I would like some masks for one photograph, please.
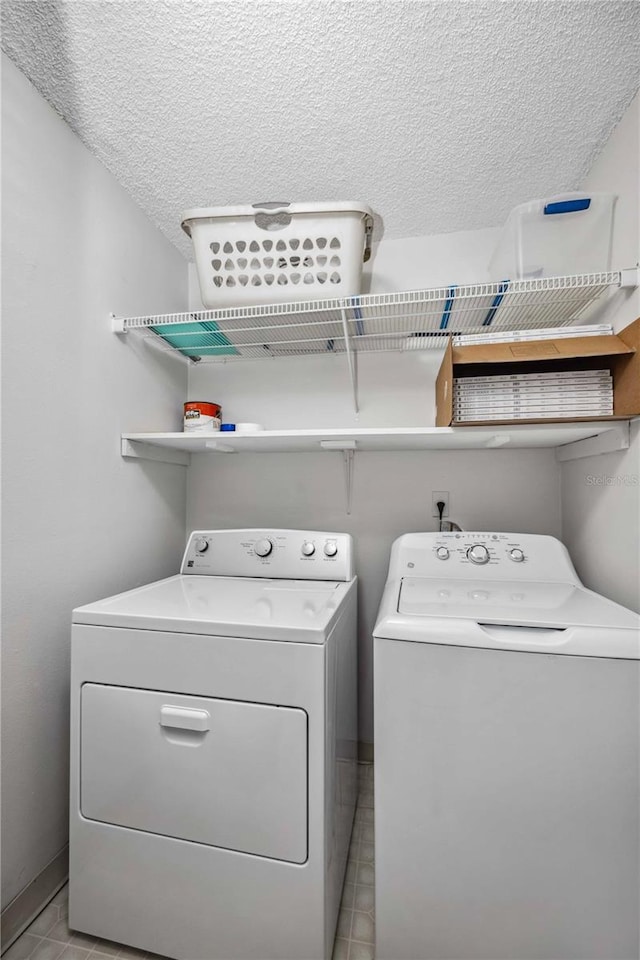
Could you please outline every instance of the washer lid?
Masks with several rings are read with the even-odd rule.
[[[409,616],[471,619],[478,622],[525,626],[564,628],[575,626],[617,628],[639,628],[640,618],[631,611],[584,588],[570,583],[548,582],[462,580],[455,581],[418,578],[405,578],[401,581],[398,612]]]
[[[300,581],[177,575],[73,610],[73,623],[161,631],[323,644],[337,616],[339,608],[350,587],[350,583]]]
[[[422,578],[406,578],[400,582],[388,581],[373,634],[378,638],[440,644],[588,656],[640,659],[640,618],[637,614],[582,587],[567,583],[532,583],[520,581],[446,580]]]

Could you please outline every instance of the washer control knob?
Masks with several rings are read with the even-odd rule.
[[[209,547],[209,542],[205,539],[198,539],[195,544],[195,548],[197,553],[202,554],[206,552]]]
[[[336,556],[338,552],[338,547],[336,542],[332,540],[328,540],[324,546],[324,552],[326,556],[331,558]]]
[[[301,552],[303,556],[308,557],[312,556],[315,552],[315,545],[309,541],[304,541],[301,547]]]
[[[438,559],[443,560],[447,560],[450,555],[448,548],[443,546],[439,546],[436,550],[436,555]]]
[[[520,548],[514,548],[509,551],[509,556],[512,561],[517,562],[523,562],[525,558],[524,553]]]
[[[487,548],[482,544],[476,544],[468,548],[467,553],[468,559],[473,563],[479,565],[483,565],[489,562],[489,553]]]
[[[259,557],[263,558],[268,556],[272,552],[273,546],[272,542],[268,539],[263,539],[256,542],[254,546],[254,553]]]

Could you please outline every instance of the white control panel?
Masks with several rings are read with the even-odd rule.
[[[423,577],[446,579],[528,580],[579,582],[565,546],[553,537],[541,535],[486,532],[452,532],[447,533],[424,533],[408,534],[398,539],[393,546],[390,565],[390,574],[393,578],[412,577]]]
[[[243,577],[285,579],[347,581],[353,579],[353,542],[350,535],[339,533],[274,529],[242,529],[238,530],[219,530],[195,531],[190,535],[181,566],[181,573],[188,575]]]

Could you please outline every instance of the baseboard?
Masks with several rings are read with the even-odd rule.
[[[64,884],[68,877],[68,847],[66,847],[51,861],[31,883],[8,904],[1,914],[0,933],[0,941],[2,952],[6,951],[17,938],[29,925]]]
[[[359,741],[358,746],[358,758],[359,762],[365,762],[372,763],[374,760],[374,744],[371,742]]]

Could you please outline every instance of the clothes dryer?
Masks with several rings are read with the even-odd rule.
[[[71,702],[71,815],[69,924],[72,929],[182,960],[320,960],[331,956],[356,799],[356,588],[351,537],[341,534],[283,530],[195,531],[189,538],[179,575],[77,609],[73,612]]]

